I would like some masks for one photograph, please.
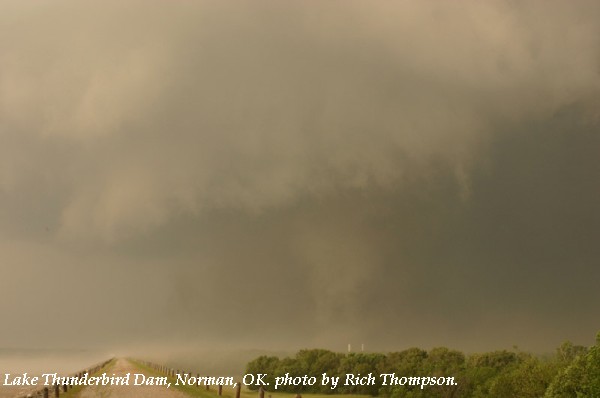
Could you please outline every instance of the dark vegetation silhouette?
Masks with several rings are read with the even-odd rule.
[[[377,353],[338,353],[322,349],[303,349],[293,357],[259,356],[247,364],[246,373],[267,373],[265,381],[269,383],[268,389],[275,384],[275,377],[288,374],[292,377],[308,375],[317,377],[317,382],[311,386],[280,386],[277,391],[296,393],[345,394],[364,394],[393,398],[423,398],[427,397],[456,398],[506,398],[510,397],[533,398],[600,398],[600,333],[598,333],[595,345],[589,348],[564,342],[553,355],[542,357],[523,352],[502,350],[468,355],[445,347],[434,348],[428,351],[418,348],[385,354]],[[394,373],[398,376],[454,376],[457,385],[425,386],[427,387],[405,385],[383,386],[379,374]],[[342,385],[347,373],[366,375],[371,373],[376,377],[377,385],[351,386]],[[335,389],[320,383],[323,372],[330,376],[340,376],[340,382]]]

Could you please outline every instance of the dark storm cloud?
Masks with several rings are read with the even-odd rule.
[[[19,301],[19,289],[26,281],[32,291],[67,283],[90,300],[72,304],[74,311],[91,308],[94,315],[82,315],[87,333],[98,343],[125,341],[140,333],[150,340],[231,339],[243,344],[325,344],[343,347],[347,340],[366,340],[383,348],[411,345],[452,344],[467,348],[521,343],[545,349],[564,338],[582,339],[595,333],[593,300],[598,298],[589,282],[600,257],[593,244],[598,235],[598,165],[599,7],[593,2],[498,3],[382,2],[261,2],[245,3],[200,2],[2,3],[0,24],[0,110],[0,226],[3,297],[1,309],[22,308],[9,317],[8,338],[28,342],[36,334],[19,334],[20,325],[30,325],[32,311],[66,306],[73,295],[59,289],[47,302],[34,295]],[[547,344],[531,336],[556,324]],[[46,338],[67,341],[65,328]],[[60,315],[53,309],[45,317]]]

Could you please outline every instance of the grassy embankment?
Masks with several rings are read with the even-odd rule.
[[[171,387],[179,390],[193,397],[206,398],[219,398],[217,391],[217,386],[210,386],[209,392],[202,386],[175,385],[176,378],[169,376],[167,381],[171,383]],[[308,394],[302,394],[302,398],[330,398],[343,395],[343,398],[372,398],[371,396],[365,395],[353,395],[333,394],[329,395],[323,394]],[[128,359],[131,363],[150,376],[159,376],[164,377],[165,375],[157,372],[153,369],[132,359]],[[293,398],[297,394],[265,391],[265,398]],[[241,398],[258,398],[258,392],[249,390],[242,385]],[[235,389],[224,385],[221,398],[235,398]]]

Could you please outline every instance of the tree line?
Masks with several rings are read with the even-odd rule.
[[[418,348],[410,348],[403,351],[384,354],[378,353],[354,353],[344,354],[322,349],[302,349],[293,357],[260,356],[247,364],[246,373],[266,373],[265,381],[274,386],[276,377],[288,373],[292,378],[307,375],[319,377],[325,372],[329,376],[338,376],[342,382],[348,373],[366,375],[370,373],[376,375],[394,373],[399,376],[454,376],[457,385],[429,386],[425,387],[405,385],[382,386],[378,377],[379,383],[374,385],[345,385],[341,382],[334,390],[318,382],[311,386],[281,386],[278,391],[295,393],[346,394],[365,394],[390,398],[506,398],[510,397],[533,398],[563,398],[600,397],[600,333],[597,334],[595,346],[585,347],[566,342],[560,345],[553,355],[542,357],[523,352],[503,350],[467,355],[459,351],[443,347],[434,348],[428,351]]]

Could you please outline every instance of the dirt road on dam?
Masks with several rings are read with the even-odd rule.
[[[150,398],[185,398],[189,396],[173,387],[168,388],[164,385],[147,385],[143,382],[149,381],[147,376],[139,376],[140,374],[145,373],[125,359],[117,359],[115,366],[111,369],[109,377],[113,374],[118,377],[124,377],[129,373],[129,385],[86,386],[78,395],[79,398],[135,398],[139,397]],[[134,380],[143,385],[135,385]]]

